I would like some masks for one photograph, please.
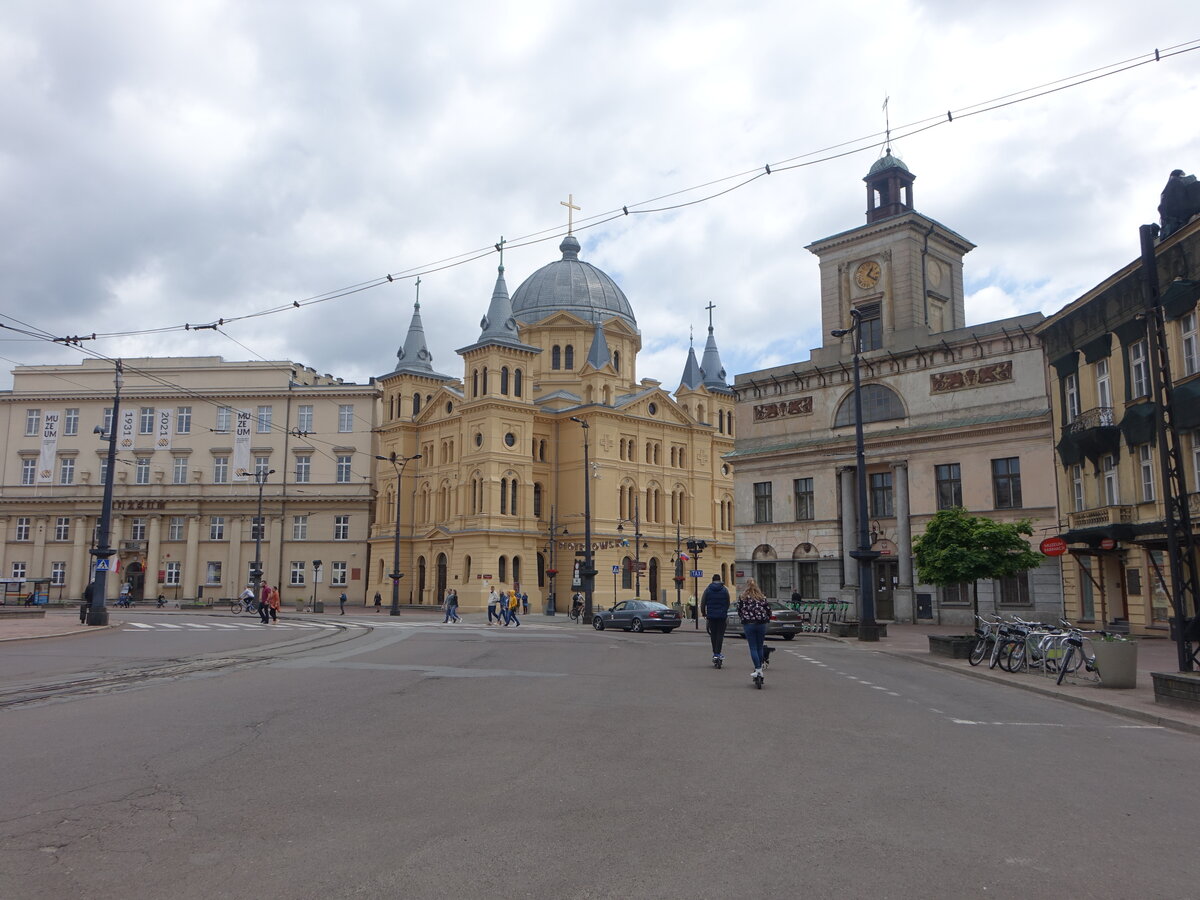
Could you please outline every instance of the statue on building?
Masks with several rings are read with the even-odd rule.
[[[1166,238],[1187,224],[1193,216],[1200,212],[1200,184],[1194,175],[1185,175],[1181,169],[1175,169],[1170,174],[1168,181],[1161,194],[1161,201],[1158,209],[1161,219],[1161,238]]]

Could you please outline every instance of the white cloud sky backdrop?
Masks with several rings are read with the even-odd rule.
[[[0,323],[24,322],[58,336],[141,330],[233,318],[394,274],[433,269],[432,263],[537,233],[546,240],[504,253],[509,290],[554,258],[567,218],[559,202],[574,194],[583,257],[612,275],[630,299],[644,337],[638,375],[677,386],[692,326],[702,349],[710,300],[728,375],[801,359],[820,342],[818,266],[806,243],[865,223],[864,173],[881,153],[884,96],[889,96],[894,150],[916,175],[915,207],[979,245],[966,259],[968,321],[1058,309],[1138,255],[1137,226],[1157,219],[1158,195],[1171,169],[1200,170],[1194,115],[1200,107],[1200,49],[1067,89],[903,137],[905,125],[1162,50],[1200,46],[1200,18],[1176,2],[847,2],[825,5],[789,2],[448,2],[18,2],[0,7],[0,104],[7,126],[0,135]],[[356,382],[392,371],[416,295],[411,277],[331,301],[207,330],[88,341],[105,356],[196,355],[293,360]],[[474,342],[493,287],[495,254],[421,276],[422,315],[436,370],[461,377],[457,348]],[[771,163],[775,173],[706,203],[585,227],[602,214],[695,200],[746,180],[740,177],[659,202],[644,202]],[[80,352],[0,331],[0,365],[78,362]],[[860,152],[798,169],[782,162],[848,141]]]

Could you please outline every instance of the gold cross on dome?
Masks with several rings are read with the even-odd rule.
[[[581,207],[573,203],[573,194],[569,194],[567,201],[560,201],[560,204],[568,208],[568,234],[573,233],[573,211],[580,211]]]

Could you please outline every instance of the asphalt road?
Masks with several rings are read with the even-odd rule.
[[[544,624],[531,617],[521,629],[376,622],[277,648],[223,648],[186,671],[170,671],[0,709],[0,895],[6,898],[309,897],[755,898],[1194,897],[1195,738],[816,637],[778,643],[763,691],[752,688],[744,642],[729,641],[725,669],[711,669],[704,634],[624,634]],[[63,643],[98,640],[90,636],[33,642],[53,669]],[[123,637],[167,644],[178,636],[157,632]]]

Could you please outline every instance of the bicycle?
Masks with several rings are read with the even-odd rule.
[[[968,661],[971,666],[978,666],[983,660],[991,655],[1002,620],[998,615],[992,621],[986,620],[980,616],[976,615],[978,625],[975,630],[976,641],[969,654]]]
[[[236,598],[230,601],[230,610],[233,615],[239,615],[243,613],[248,613],[257,614],[259,610],[259,604],[256,600],[240,598]]]
[[[1126,638],[1103,631],[1094,631],[1084,632],[1077,628],[1072,628],[1065,640],[1066,651],[1058,673],[1057,684],[1061,685],[1067,674],[1074,676],[1081,667],[1098,684],[1102,682],[1101,674],[1097,666],[1094,652],[1089,653],[1084,644],[1091,645],[1091,640],[1087,635],[1097,635],[1103,640],[1113,640],[1124,641]]]
[[[583,621],[584,609],[582,604],[577,605],[573,604],[568,611],[568,617],[570,621],[577,623]]]

